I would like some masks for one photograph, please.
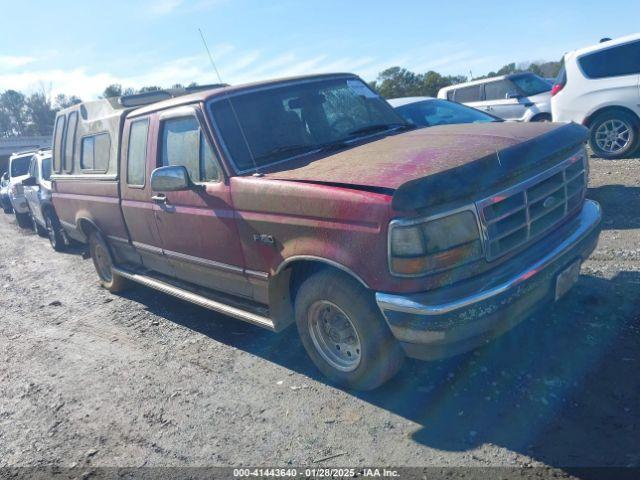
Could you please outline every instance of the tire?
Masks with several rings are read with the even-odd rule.
[[[16,221],[17,221],[19,227],[25,229],[32,229],[33,227],[33,222],[32,222],[30,214],[26,213],[25,214],[21,213],[15,212]]]
[[[33,226],[33,228],[39,236],[43,237],[47,237],[48,235],[47,229],[39,225],[38,223],[33,215],[31,215],[31,219]]]
[[[90,253],[99,278],[99,282],[102,287],[108,290],[112,293],[116,293],[124,290],[130,285],[127,279],[113,272],[112,268],[114,264],[112,255],[110,249],[102,236],[99,232],[94,231],[89,236],[89,243]]]
[[[590,125],[589,142],[591,148],[596,156],[606,159],[615,159],[622,158],[631,154],[638,148],[639,132],[639,126],[637,118],[627,112],[615,110],[603,113],[594,118]]]
[[[295,299],[295,314],[298,331],[304,347],[311,359],[323,374],[339,386],[360,390],[371,390],[381,385],[394,376],[402,366],[404,354],[399,344],[390,331],[370,292],[360,284],[342,272],[327,269],[315,273],[301,283]]]
[[[551,116],[550,114],[542,113],[544,114],[539,114],[532,118],[530,122],[551,122],[552,120]]]
[[[60,252],[66,250],[66,244],[59,220],[55,214],[50,209],[44,212],[45,223],[46,225],[45,234],[48,238],[51,245],[54,250]]]

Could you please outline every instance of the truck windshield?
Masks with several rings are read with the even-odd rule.
[[[11,177],[16,177],[28,174],[31,157],[26,156],[22,157],[16,158],[11,161]]]
[[[531,96],[545,92],[550,91],[552,87],[550,83],[535,75],[531,74],[524,74],[526,75],[512,77],[511,79],[521,91],[524,96]]]
[[[222,97],[210,103],[210,110],[228,153],[238,170],[242,172],[314,152],[327,147],[373,135],[394,132],[409,125],[382,99],[358,78],[336,78],[313,81],[304,81]]]

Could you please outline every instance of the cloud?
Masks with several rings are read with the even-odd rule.
[[[194,12],[208,10],[223,3],[226,0],[154,0],[146,4],[143,11],[146,13],[150,13],[156,16],[164,16],[176,12]]]
[[[8,70],[18,68],[26,65],[35,61],[35,58],[27,56],[0,56],[0,70]]]

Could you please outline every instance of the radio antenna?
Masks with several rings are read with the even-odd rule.
[[[228,91],[225,91],[225,98],[227,101],[233,114],[247,149],[255,170],[254,176],[262,176],[257,165],[254,155],[244,131]],[[224,83],[218,70],[203,33],[199,27],[198,29],[199,33],[211,64],[220,84]]]

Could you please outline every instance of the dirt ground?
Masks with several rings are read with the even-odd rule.
[[[14,217],[0,213],[0,467],[49,465],[80,468],[89,473],[102,466],[314,465],[471,466],[559,467],[568,472],[578,466],[640,466],[640,159],[607,161],[592,158],[589,196],[603,204],[605,226],[596,252],[583,267],[581,279],[569,295],[482,349],[444,361],[427,363],[408,360],[399,375],[381,389],[366,393],[344,391],[327,384],[305,355],[293,328],[277,335],[140,287],[115,296],[98,287],[92,261],[83,259],[80,248],[65,254],[54,253],[45,239],[17,227]]]

